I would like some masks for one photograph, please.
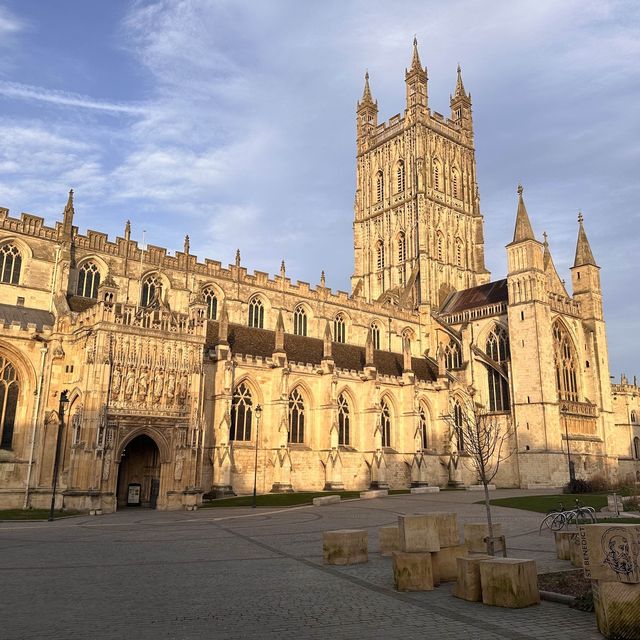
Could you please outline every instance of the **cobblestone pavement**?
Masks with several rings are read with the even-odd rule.
[[[400,593],[393,589],[391,560],[378,554],[377,527],[395,522],[399,513],[456,510],[460,523],[483,520],[485,507],[472,503],[482,496],[468,492],[443,492],[439,494],[389,496],[383,499],[351,501],[329,506],[286,509],[204,509],[193,513],[126,510],[109,516],[65,519],[54,522],[0,523],[0,554],[2,621],[0,637],[6,640],[43,638],[54,639],[206,639],[309,638],[496,639],[590,640],[598,637],[594,616],[548,602],[522,610],[509,610],[465,602],[451,596],[449,584],[430,592]],[[568,563],[556,560],[551,535],[538,536],[539,514],[494,507],[495,520],[502,523],[511,556],[537,559],[539,570],[568,568]],[[336,568],[322,564],[322,530],[363,527],[369,531],[370,563]],[[516,495],[523,492],[503,491],[495,495]]]

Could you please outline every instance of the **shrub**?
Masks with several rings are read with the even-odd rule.
[[[563,488],[563,493],[568,494],[574,494],[593,493],[597,491],[589,480],[577,479],[573,479],[566,484]]]

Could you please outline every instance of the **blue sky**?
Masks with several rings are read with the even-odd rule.
[[[276,273],[283,257],[290,277],[315,283],[324,268],[329,286],[347,291],[353,266],[352,235],[355,153],[355,109],[367,67],[382,120],[404,109],[404,69],[410,63],[412,37],[418,37],[422,62],[428,66],[430,108],[446,114],[458,61],[473,100],[480,193],[485,222],[487,264],[496,279],[505,275],[505,244],[511,240],[516,207],[516,184],[521,180],[534,230],[540,239],[546,229],[557,268],[569,282],[577,229],[577,211],[581,209],[595,256],[601,266],[612,373],[640,373],[640,311],[638,245],[640,234],[640,3],[569,0],[416,1],[412,2],[261,0],[244,1],[0,0],[0,206],[41,215],[51,223],[61,214],[69,187],[76,189],[76,221],[82,231],[91,228],[121,236],[126,218],[132,221],[134,237],[173,250],[181,249],[184,233],[189,233],[194,254],[228,263],[239,246],[246,267]]]

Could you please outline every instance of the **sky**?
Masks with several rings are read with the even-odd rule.
[[[184,234],[190,235],[192,253],[229,264],[239,247],[244,267],[276,274],[284,258],[289,278],[317,284],[324,269],[330,288],[348,291],[353,265],[352,229],[355,176],[355,106],[368,68],[381,122],[404,110],[404,70],[410,63],[413,37],[417,35],[422,63],[428,67],[430,108],[447,115],[458,62],[462,65],[465,87],[472,95],[481,207],[485,218],[486,261],[494,279],[506,276],[506,244],[512,239],[519,181],[537,238],[546,230],[559,274],[570,283],[579,209],[601,271],[612,375],[640,373],[640,209],[640,3],[579,0],[422,0],[418,1],[270,0],[0,0],[0,204],[16,216],[25,211],[44,217],[50,225],[61,215],[69,188],[75,188],[76,220],[82,234],[89,228],[122,236],[126,219],[132,220],[132,237],[173,251],[182,250]]]

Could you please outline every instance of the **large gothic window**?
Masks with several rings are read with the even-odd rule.
[[[141,300],[141,307],[148,307],[159,301],[162,290],[162,283],[158,275],[154,274],[150,274],[144,278],[142,285]]]
[[[554,355],[556,371],[556,380],[558,392],[560,400],[564,400],[578,402],[578,394],[575,351],[571,339],[566,330],[558,321],[553,326]]]
[[[229,439],[237,441],[247,441],[251,440],[253,405],[251,392],[249,388],[245,383],[241,383],[234,392],[233,397],[231,413],[231,423]]]
[[[464,254],[462,241],[458,237],[455,242],[456,254],[456,266],[463,266],[463,260]]]
[[[437,160],[434,160],[433,167],[433,185],[436,190],[441,190],[441,173],[440,166]]]
[[[346,343],[346,325],[344,316],[340,313],[335,317],[334,322],[334,338],[335,342],[342,343]]]
[[[489,408],[490,411],[508,411],[510,407],[509,385],[507,378],[491,367],[487,367],[488,380]],[[486,354],[497,363],[501,365],[506,365],[510,358],[509,343],[509,339],[506,330],[501,325],[496,325],[489,334],[486,344]]]
[[[384,398],[381,402],[380,424],[382,439],[382,447],[391,447],[391,429],[392,423],[391,412],[387,402]]]
[[[210,287],[204,289],[203,293],[203,297],[205,302],[207,306],[207,318],[210,320],[217,320],[218,301],[216,293],[214,289]]]
[[[461,351],[460,346],[455,340],[451,339],[448,345],[444,349],[445,366],[447,370],[459,369],[462,365]]]
[[[406,259],[406,242],[404,233],[400,233],[398,237],[398,260],[400,264],[404,263]]]
[[[376,190],[377,202],[382,202],[384,198],[384,179],[382,171],[379,171],[376,176]]]
[[[304,402],[302,396],[298,390],[294,389],[289,397],[289,442],[294,443],[304,443],[304,435],[305,415]]]
[[[296,307],[294,314],[294,335],[307,336],[307,315],[305,309],[302,305]]]
[[[634,439],[634,457],[636,460],[640,460],[640,438],[636,436]]]
[[[380,329],[377,322],[373,321],[370,326],[372,336],[373,346],[374,349],[379,350],[380,348]]]
[[[444,257],[444,241],[443,234],[438,230],[436,238],[436,252],[438,261],[443,261]]]
[[[420,405],[419,412],[419,434],[421,442],[421,448],[424,450],[428,448],[427,418],[427,414],[426,410],[424,406]]]
[[[20,275],[21,265],[22,258],[18,249],[14,244],[5,244],[0,247],[0,282],[10,284],[18,284]]]
[[[383,271],[385,264],[385,256],[384,245],[382,241],[378,241],[376,246],[377,258],[377,271]]]
[[[400,193],[405,190],[405,169],[403,161],[399,161],[397,167],[397,192]]]
[[[458,173],[456,169],[453,169],[452,174],[452,194],[454,198],[459,198],[459,184]]]
[[[344,394],[341,394],[338,399],[338,441],[339,445],[350,446],[350,409],[348,401]]]
[[[13,436],[17,405],[19,386],[17,374],[14,365],[3,356],[0,356],[0,448],[5,449],[11,449]]]
[[[249,303],[249,307],[248,326],[255,328],[264,328],[264,306],[261,299],[258,297],[253,297]]]
[[[459,452],[465,451],[464,422],[463,410],[459,402],[455,399],[453,406],[453,418],[455,433],[455,437],[456,447]]]
[[[80,267],[78,277],[78,284],[76,294],[83,297],[97,299],[98,289],[100,282],[100,273],[96,264],[92,262],[86,262]]]

